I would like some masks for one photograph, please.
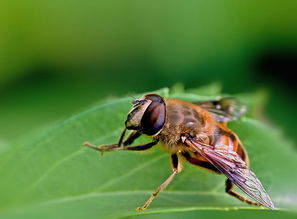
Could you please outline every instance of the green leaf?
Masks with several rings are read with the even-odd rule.
[[[0,218],[99,218],[154,214],[159,213],[165,216],[177,212],[232,210],[242,210],[255,211],[262,208],[250,206],[231,197],[224,192],[225,177],[193,166],[185,163],[185,168],[151,205],[149,209],[143,212],[136,212],[135,208],[143,204],[149,196],[171,173],[169,155],[157,147],[144,152],[134,152],[122,151],[101,155],[95,151],[81,146],[82,142],[87,140],[95,144],[107,144],[116,142],[123,127],[126,116],[131,106],[131,98],[121,98],[102,103],[90,109],[59,124],[38,139],[29,144],[19,145],[1,154],[0,171],[1,176],[0,187]],[[297,178],[293,168],[297,166],[296,153],[289,143],[274,129],[249,118],[245,118],[230,124],[231,129],[237,133],[248,151],[252,168],[264,185],[278,208],[285,209],[295,208],[297,204],[297,194],[296,190]],[[198,96],[194,94],[175,94],[174,96],[184,99],[197,101],[212,98],[209,96]],[[164,96],[168,97],[168,89],[157,92]],[[148,138],[143,137],[135,143],[148,142]]]

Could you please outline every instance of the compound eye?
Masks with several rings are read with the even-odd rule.
[[[165,104],[162,100],[161,102],[157,101],[159,102],[152,102],[145,112],[142,118],[141,123],[142,130],[144,134],[149,135],[154,135],[158,133],[163,127],[165,122],[166,114],[166,109]]]

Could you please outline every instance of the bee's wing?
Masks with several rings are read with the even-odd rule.
[[[188,146],[196,151],[207,160],[221,172],[225,175],[236,185],[244,192],[248,195],[253,199],[264,206],[269,208],[274,209],[274,206],[269,196],[265,190],[261,183],[254,173],[249,169],[247,165],[236,152],[235,153],[232,149],[225,145],[217,147],[212,146],[199,142],[199,140],[192,138],[187,138],[185,142]]]
[[[238,99],[231,97],[226,97],[219,100],[207,101],[195,102],[194,104],[198,105],[203,108],[207,110],[213,114],[218,122],[227,122],[239,119],[241,117],[246,113],[247,109],[245,105],[241,103]]]

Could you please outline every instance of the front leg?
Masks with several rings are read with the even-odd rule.
[[[123,143],[124,146],[127,146],[132,144],[135,140],[141,136],[141,132],[137,130],[132,131],[130,134],[129,134],[127,138]]]
[[[127,147],[118,147],[116,143],[116,145],[98,145],[100,146],[93,145],[87,142],[84,143],[84,147],[85,146],[92,148],[96,150],[98,150],[103,153],[106,152],[112,151],[127,150],[135,150],[139,151],[142,150],[146,150],[150,148],[158,143],[158,141],[157,140],[152,142],[140,145]]]
[[[141,134],[140,132],[135,130],[130,133],[125,141],[123,141],[126,132],[126,128],[125,127],[121,134],[119,139],[118,143],[109,145],[101,145],[97,146],[92,144],[88,142],[84,142],[83,145],[97,150],[101,151],[102,153],[106,151],[117,150],[119,149],[115,149],[122,146],[122,145],[126,146],[131,144],[135,141],[134,140],[141,136]]]
[[[119,139],[118,144],[113,144],[116,145],[121,148],[122,144],[125,146],[132,144],[134,141],[136,139],[141,136],[141,132],[137,130],[132,131],[128,136],[126,140],[123,142],[123,140],[125,136],[127,130],[125,127],[121,134]]]

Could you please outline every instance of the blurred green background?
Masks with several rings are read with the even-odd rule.
[[[284,135],[296,143],[297,139],[296,127],[296,79],[294,75],[297,71],[297,2],[289,0],[235,1],[230,0],[216,1],[98,1],[24,0],[22,1],[1,1],[0,13],[0,152],[8,145],[13,145],[17,141],[42,130],[51,125],[85,109],[102,99],[158,89],[162,87],[170,87],[177,83],[181,83],[187,88],[193,88],[215,82],[222,85],[223,92],[228,94],[257,92],[259,90],[267,96],[265,114],[270,122],[283,130]]]
[[[71,115],[108,96],[116,96],[134,92],[143,92],[173,85],[177,82],[181,82],[188,88],[204,85],[215,81],[223,84],[223,93],[234,93],[251,92],[259,89],[267,89],[269,96],[267,111],[273,122],[282,127],[289,138],[297,140],[295,125],[296,99],[296,80],[292,75],[297,72],[296,62],[297,46],[297,2],[288,0],[278,1],[197,1],[84,1],[80,0],[64,1],[52,1],[27,0],[25,1],[2,1],[0,11],[0,138],[2,142],[10,142],[18,138]]]

